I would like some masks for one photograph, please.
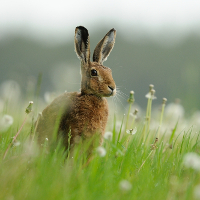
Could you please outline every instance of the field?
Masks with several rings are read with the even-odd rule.
[[[36,106],[39,102],[30,103],[27,101],[22,105],[18,102],[7,101],[2,108],[2,113],[0,124],[0,199],[4,200],[39,199],[58,200],[71,199],[91,200],[144,199],[160,199],[164,200],[187,199],[200,199],[200,170],[199,143],[200,127],[198,123],[199,118],[195,115],[184,118],[181,106],[178,102],[171,104],[164,99],[160,110],[155,113],[152,105],[154,98],[154,92],[152,93],[150,85],[150,92],[146,95],[147,99],[147,104],[146,111],[139,116],[140,110],[137,112],[134,107],[134,94],[130,93],[127,104],[128,108],[125,115],[121,114],[112,114],[109,119],[108,126],[103,145],[94,149],[88,161],[87,147],[89,148],[90,140],[86,143],[77,145],[73,152],[66,152],[60,142],[49,149],[48,142],[48,138],[44,147],[39,147],[34,130],[34,126],[38,110]]]

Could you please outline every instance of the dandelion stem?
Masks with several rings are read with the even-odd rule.
[[[129,118],[130,113],[132,105],[134,101],[134,92],[132,91],[130,91],[130,95],[128,100],[129,106],[129,110],[128,111],[126,123],[125,130],[126,131],[128,126]]]
[[[29,101],[29,104],[25,111],[26,115],[24,120],[20,128],[17,133],[14,137],[12,141],[8,146],[4,154],[3,159],[4,160],[7,154],[9,149],[10,149],[11,146],[14,142],[18,136],[22,129],[27,119],[28,114],[32,111],[32,109],[33,101]]]
[[[158,131],[157,137],[159,138],[160,134],[160,129],[162,125],[162,123],[164,112],[165,107],[167,99],[165,98],[163,98],[162,108],[161,113],[159,126]]]
[[[131,112],[132,103],[129,103],[129,110],[128,111],[126,123],[125,130],[127,130],[129,120],[130,110]]]
[[[18,136],[22,129],[27,119],[27,115],[29,114],[26,114],[26,116],[20,128],[17,133],[14,137],[12,141],[7,148],[4,154],[3,159],[4,160],[7,154],[9,149],[10,149],[11,146],[14,142]]]
[[[151,117],[151,111],[152,103],[152,99],[149,99],[149,106],[148,110],[147,123],[148,124],[147,127],[147,133],[149,130]]]
[[[137,110],[136,108],[133,114],[133,118],[131,126],[132,130],[135,122],[135,120],[137,116],[136,116],[138,112],[138,108]]]
[[[130,135],[129,135],[127,140],[126,143],[126,150],[127,150],[130,138]]]
[[[147,160],[150,156],[152,154],[153,150],[151,150],[147,157],[143,162],[139,169],[138,168],[138,173],[139,173],[141,169]]]

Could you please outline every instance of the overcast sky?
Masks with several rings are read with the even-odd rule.
[[[116,26],[122,32],[127,32],[134,29],[140,32],[146,32],[151,35],[166,31],[173,34],[179,33],[186,34],[190,32],[195,32],[200,35],[200,0],[182,0],[178,1],[174,0],[139,0],[135,1],[121,0],[103,0],[99,1],[93,0],[15,0],[1,0],[0,11],[0,38],[2,38],[9,33],[20,33],[25,31],[26,33],[38,38],[46,38],[57,37],[66,39],[66,34],[70,35],[74,34],[74,28],[79,25],[83,25],[90,30],[98,24],[100,28],[103,23],[110,28]]]

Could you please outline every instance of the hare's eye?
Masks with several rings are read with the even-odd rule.
[[[91,76],[97,76],[98,75],[96,70],[94,69],[92,69],[91,72]]]

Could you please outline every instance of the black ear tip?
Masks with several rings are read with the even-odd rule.
[[[116,32],[116,29],[112,28],[109,32]]]
[[[107,33],[107,35],[114,34],[112,33],[116,34],[116,30],[113,28]]]
[[[78,29],[82,31],[82,32],[86,32],[88,35],[88,30],[83,26],[78,26],[77,25],[76,30]]]

